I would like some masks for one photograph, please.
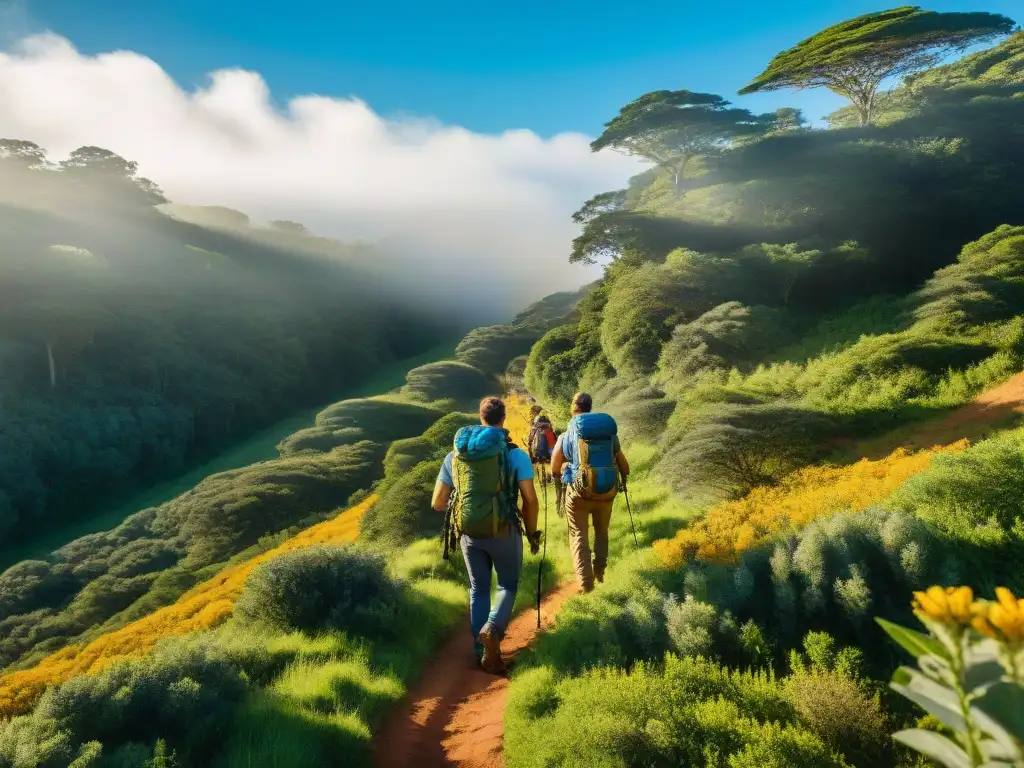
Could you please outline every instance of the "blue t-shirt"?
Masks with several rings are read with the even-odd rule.
[[[563,467],[563,481],[566,485],[573,483],[573,465],[577,462],[576,451],[578,439],[578,432],[575,421],[570,421],[567,429],[559,438],[557,444],[561,446],[563,456],[565,460]],[[619,440],[616,434],[613,443],[613,453],[617,455],[621,449]]]
[[[510,450],[508,454],[515,482],[534,479],[533,467],[526,452],[517,447]],[[452,469],[454,450],[445,457],[437,479],[448,487],[453,487]]]

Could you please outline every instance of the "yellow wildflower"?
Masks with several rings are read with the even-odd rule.
[[[864,459],[847,466],[813,466],[800,469],[786,477],[777,485],[755,488],[743,498],[720,503],[712,507],[703,518],[677,533],[675,537],[654,543],[654,551],[670,566],[677,567],[692,557],[705,562],[734,564],[741,554],[789,530],[803,526],[819,518],[844,510],[858,511],[866,509],[885,498],[910,477],[926,469],[935,453],[957,453],[967,449],[968,441],[963,441],[910,454],[904,449],[898,449],[881,460]]]
[[[914,611],[926,616],[933,620],[948,624],[961,625],[971,624],[975,617],[975,613],[973,609],[973,593],[970,587],[948,587],[944,589],[939,586],[933,586],[924,592],[915,592]]]
[[[1003,638],[1012,641],[1019,641],[1024,640],[1024,599],[1017,599],[1010,590],[1003,587],[996,588],[997,603],[990,606],[988,610],[987,621],[997,629]]]

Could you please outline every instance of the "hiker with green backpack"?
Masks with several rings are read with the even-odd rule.
[[[572,418],[553,451],[551,466],[552,473],[561,475],[566,488],[565,509],[570,535],[570,545],[581,593],[592,592],[595,580],[602,583],[608,559],[609,531],[613,502],[621,482],[624,487],[629,471],[629,464],[621,449],[614,418],[605,413],[592,413],[592,399],[589,394],[581,392],[574,395],[571,406]],[[591,518],[594,526],[593,563],[589,541],[589,530]]]
[[[506,412],[504,403],[498,397],[487,397],[480,404],[481,426],[463,427],[455,435],[454,450],[446,456],[436,482],[432,499],[432,509],[451,515],[451,531],[457,538],[465,560],[470,582],[470,628],[478,661],[484,670],[500,675],[506,669],[500,654],[500,643],[511,617],[522,567],[524,531],[533,554],[538,552],[542,534],[538,529],[538,503],[533,481],[533,468],[527,453],[514,445],[504,427]],[[497,575],[496,603],[491,607],[492,569]],[[522,500],[521,515],[516,506],[519,496]]]

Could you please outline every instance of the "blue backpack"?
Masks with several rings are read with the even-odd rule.
[[[597,501],[612,500],[618,491],[618,469],[615,462],[615,440],[617,433],[617,424],[610,415],[602,413],[586,413],[574,416],[569,425],[567,432],[575,427],[575,460],[572,465],[573,488],[583,498]]]

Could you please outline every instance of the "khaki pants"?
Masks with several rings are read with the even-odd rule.
[[[588,592],[593,589],[595,576],[603,577],[607,564],[609,544],[609,529],[613,501],[593,501],[581,498],[571,485],[565,492],[565,506],[570,536],[570,545],[577,577],[583,592]],[[591,549],[589,541],[589,527],[591,518],[593,519],[594,533],[593,562],[591,562]]]

